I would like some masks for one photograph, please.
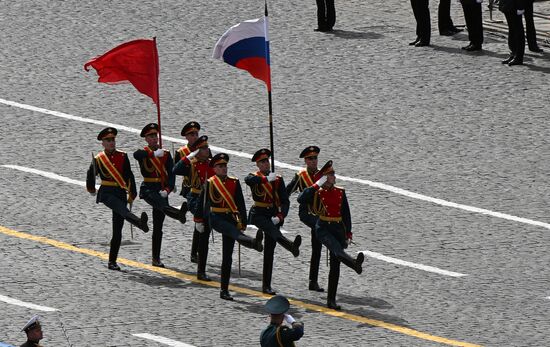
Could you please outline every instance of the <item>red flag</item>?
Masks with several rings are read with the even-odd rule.
[[[94,68],[99,76],[98,82],[102,83],[115,84],[130,82],[138,91],[152,98],[155,103],[159,106],[158,77],[159,73],[158,60],[158,55],[155,40],[140,39],[125,43],[116,47],[104,54],[88,61],[84,66],[85,71],[89,71],[89,66]]]

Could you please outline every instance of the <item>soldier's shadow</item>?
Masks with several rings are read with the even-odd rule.
[[[384,37],[384,35],[378,33],[372,32],[368,32],[352,31],[336,29],[329,32],[326,32],[326,34],[330,34],[335,36],[339,38],[348,39],[380,39]]]

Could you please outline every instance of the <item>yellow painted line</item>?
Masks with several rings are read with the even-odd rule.
[[[322,313],[327,315],[382,328],[421,339],[440,343],[452,346],[473,347],[481,347],[480,345],[454,340],[422,332],[409,328],[386,322],[344,312],[330,309],[325,307],[295,299],[288,299],[292,304],[298,307]],[[33,241],[53,246],[62,249],[93,256],[107,261],[109,254],[93,250],[77,247],[64,242],[13,230],[0,225],[0,233],[10,236]],[[118,257],[117,262],[131,267],[143,269],[155,272],[166,276],[204,285],[219,288],[219,282],[213,281],[207,282],[199,280],[195,276],[164,268],[160,268],[132,260]],[[270,296],[258,291],[246,288],[229,285],[232,291],[251,296],[265,298],[270,298]]]

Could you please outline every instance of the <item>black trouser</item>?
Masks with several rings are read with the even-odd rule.
[[[469,40],[472,45],[478,46],[482,46],[483,42],[483,36],[482,13],[482,7],[481,3],[467,1],[463,1],[462,6],[467,27]]]
[[[526,0],[525,3],[525,11],[524,15],[525,19],[525,27],[528,45],[529,49],[534,49],[538,47],[536,36],[536,31],[534,23],[533,12],[534,11],[533,6],[533,0]]]
[[[336,294],[338,286],[340,271],[340,261],[338,257],[332,252],[330,252],[330,265],[328,285],[327,296],[327,301],[335,301],[336,297]]]
[[[419,39],[424,43],[430,43],[431,33],[430,15],[429,8],[429,0],[411,0],[411,4],[413,12],[415,18],[417,23],[416,30],[416,34]]]
[[[112,262],[116,262],[121,243],[122,233],[125,217],[127,217],[130,212],[127,207],[126,196],[126,192],[119,188],[103,188],[102,186],[98,199],[106,206],[112,210],[112,228],[113,232],[110,244],[109,261]]]
[[[204,274],[207,262],[208,253],[209,247],[209,239],[211,232],[211,230],[209,225],[205,220],[204,225],[204,230],[201,234],[195,228],[195,232],[198,234],[197,241],[197,252],[198,256],[197,267],[197,274]]]
[[[157,261],[160,260],[160,255],[163,233],[163,223],[165,218],[165,214],[161,210],[154,208],[153,211],[153,223],[152,246],[152,258]]]
[[[317,4],[317,10],[318,28],[322,30],[331,30],[335,24],[336,17],[335,13],[335,9],[334,0],[316,0]]]
[[[504,13],[507,21],[509,33],[508,34],[508,46],[511,52],[511,54],[516,60],[523,61],[524,54],[525,48],[525,36],[522,18],[522,16],[516,14],[515,10],[513,11],[508,11]]]
[[[454,25],[451,18],[450,14],[451,8],[451,0],[440,0],[438,8],[438,29],[440,34],[450,30],[454,29]]]
[[[318,275],[320,263],[322,247],[322,243],[317,237],[315,231],[315,226],[317,222],[318,217],[305,211],[300,210],[300,220],[311,229],[311,244],[312,250],[310,262],[309,281],[317,283],[318,281]]]
[[[220,282],[221,286],[221,290],[227,290],[229,285],[232,263],[232,257],[235,241],[232,237],[228,236],[229,235],[222,234],[222,257],[221,276],[221,280]]]

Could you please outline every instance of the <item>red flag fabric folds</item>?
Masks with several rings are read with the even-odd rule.
[[[155,40],[140,39],[125,43],[116,47],[102,55],[92,59],[85,63],[84,68],[88,72],[90,66],[94,68],[99,76],[98,82],[102,83],[115,84],[130,82],[138,91],[152,98],[154,102],[158,105],[159,101],[158,84],[159,69],[158,64],[158,55]]]

